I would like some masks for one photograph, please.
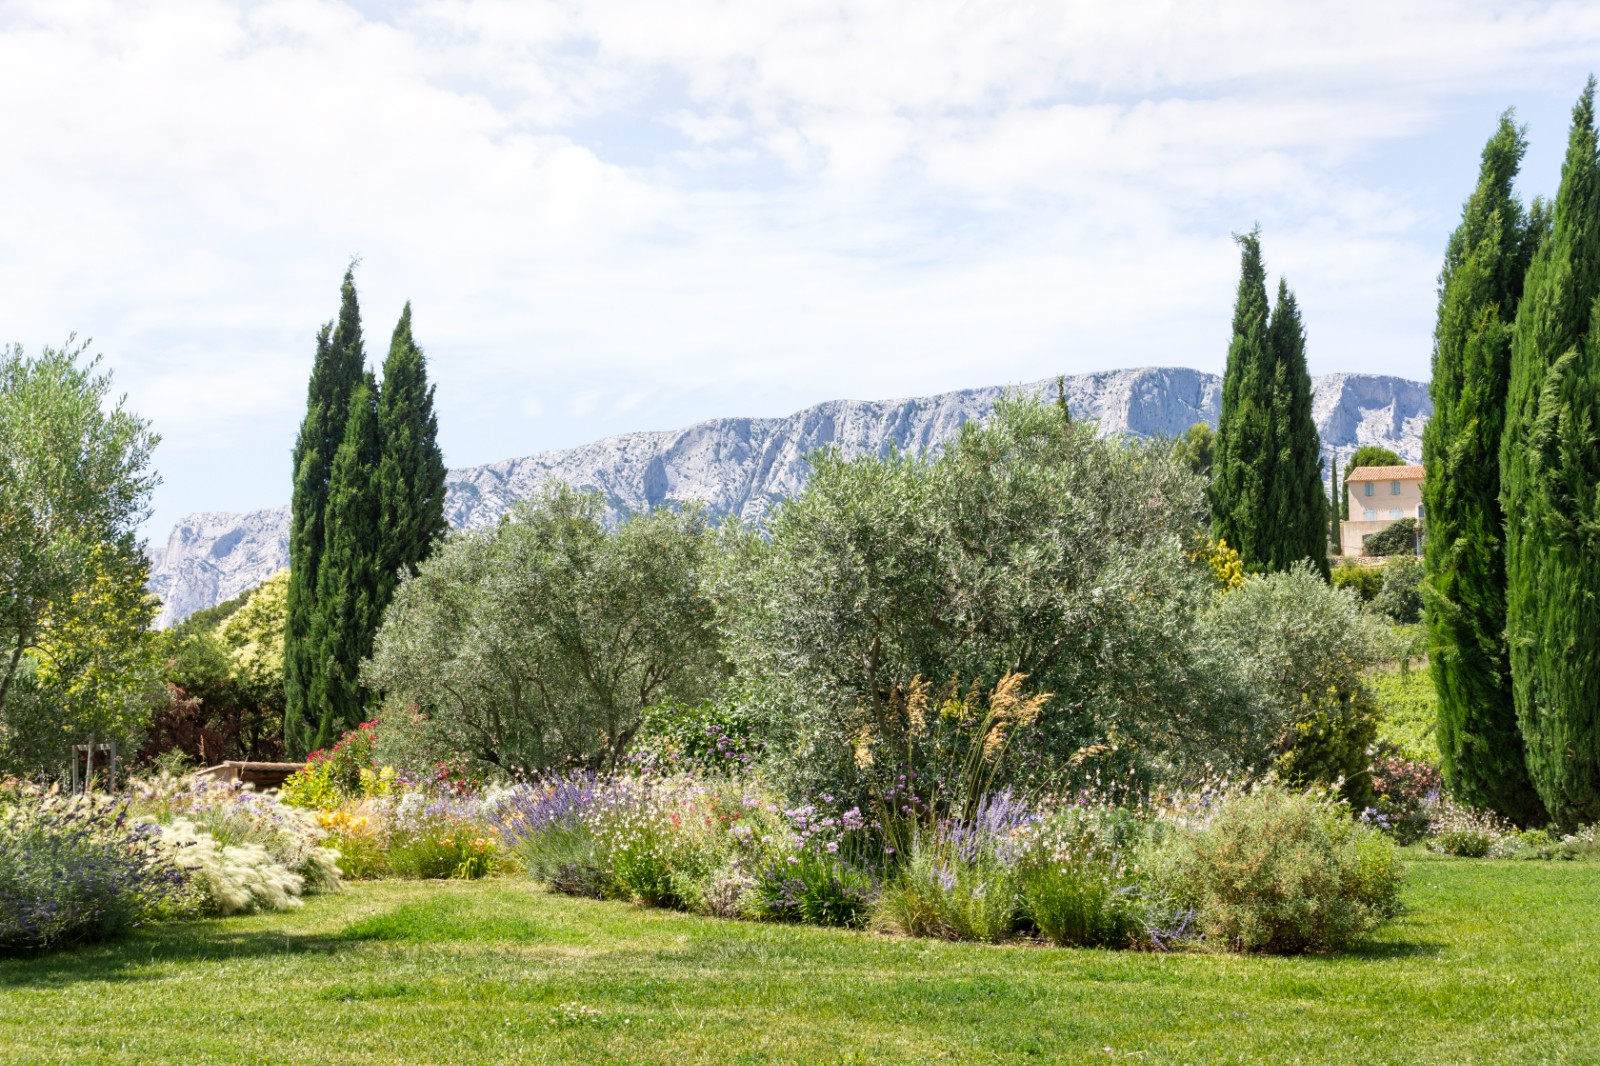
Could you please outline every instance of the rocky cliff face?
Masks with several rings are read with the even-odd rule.
[[[287,566],[290,507],[284,506],[246,513],[208,512],[188,515],[173,529],[165,548],[150,552],[153,561],[148,587],[162,599],[163,607],[155,623],[161,627],[171,626],[194,612],[221,603],[265,580]]]
[[[702,501],[712,513],[759,521],[780,501],[799,492],[807,475],[806,454],[831,444],[847,455],[884,455],[893,447],[912,452],[936,450],[966,421],[986,416],[1005,389],[993,386],[901,401],[831,401],[780,419],[714,419],[677,431],[618,435],[586,445],[450,472],[445,514],[455,528],[486,527],[552,477],[603,494],[612,518],[666,503]],[[287,565],[287,506],[242,514],[208,513],[187,516],[175,529],[152,569],[151,588],[164,599],[158,625],[171,625],[195,611],[229,599]],[[1095,420],[1101,434],[1177,435],[1199,420],[1216,424],[1220,403],[1221,377],[1180,367],[1079,374],[1065,381],[1073,417]],[[1381,444],[1419,462],[1421,431],[1431,410],[1426,384],[1390,377],[1336,374],[1314,379],[1314,413],[1327,457],[1337,453],[1342,463],[1362,444]],[[1053,381],[1024,386],[1023,391],[1053,393]]]

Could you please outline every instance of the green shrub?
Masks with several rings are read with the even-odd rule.
[[[374,720],[366,722],[347,732],[330,749],[311,752],[305,767],[285,780],[279,791],[280,800],[293,806],[315,809],[330,810],[347,800],[360,798],[363,794],[363,770],[369,775],[376,771],[375,756],[378,723]]]
[[[1373,729],[1371,699],[1366,695],[1363,675],[1393,650],[1388,627],[1371,616],[1351,593],[1330,587],[1309,564],[1299,564],[1285,572],[1249,577],[1240,588],[1219,598],[1203,622],[1220,646],[1228,650],[1228,671],[1234,675],[1239,695],[1233,716],[1237,733],[1254,738],[1255,758],[1242,769],[1256,775],[1277,763],[1278,772],[1297,782],[1330,784],[1342,778],[1352,790],[1351,801],[1365,806],[1360,790]]]
[[[1382,530],[1366,539],[1363,545],[1363,554],[1370,556],[1416,555],[1418,528],[1416,518],[1402,518],[1392,523]]]
[[[1375,674],[1367,678],[1367,684],[1377,707],[1379,738],[1393,746],[1403,758],[1437,765],[1439,749],[1436,733],[1437,713],[1437,691],[1428,664],[1405,671],[1395,671]]]
[[[1220,803],[1208,826],[1177,834],[1173,843],[1176,853],[1167,871],[1171,892],[1193,904],[1202,933],[1232,951],[1284,954],[1343,949],[1400,911],[1399,890],[1402,873],[1395,845],[1380,833],[1351,820],[1345,807],[1326,798],[1271,785],[1232,795]]]
[[[754,726],[736,708],[707,702],[694,705],[665,701],[645,710],[628,757],[629,763],[649,772],[663,774],[689,772],[702,777],[745,773],[760,757],[762,746],[754,735]]]
[[[1377,608],[1393,622],[1403,625],[1415,624],[1422,620],[1423,604],[1421,590],[1423,579],[1423,565],[1419,559],[1402,557],[1389,562],[1381,570],[1381,591],[1376,602]]]
[[[1331,571],[1331,582],[1334,588],[1353,590],[1363,602],[1370,603],[1377,599],[1382,592],[1383,576],[1381,568],[1365,566],[1351,559],[1345,559]]]
[[[1325,690],[1318,698],[1304,697],[1301,711],[1290,733],[1291,739],[1287,749],[1274,763],[1276,773],[1292,786],[1337,785],[1343,798],[1358,810],[1371,805],[1373,798],[1369,760],[1377,735],[1377,710],[1363,687],[1353,691]]]

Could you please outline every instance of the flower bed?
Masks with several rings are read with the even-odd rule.
[[[1328,795],[1291,792],[1275,785],[1128,807],[1085,801],[1027,804],[1005,791],[986,798],[970,821],[928,821],[912,827],[909,847],[890,845],[884,827],[853,808],[833,812],[826,803],[787,807],[756,787],[725,779],[576,776],[550,779],[514,788],[499,812],[503,837],[530,874],[561,891],[722,916],[858,927],[870,925],[911,935],[990,941],[1037,939],[1062,944],[1161,949],[1200,937],[1233,950],[1288,952],[1340,950],[1397,912],[1400,867],[1393,843]],[[1246,848],[1248,840],[1270,842],[1265,851]]]

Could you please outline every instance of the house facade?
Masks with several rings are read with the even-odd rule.
[[[1423,466],[1385,466],[1381,467],[1358,467],[1350,473],[1347,484],[1349,519],[1340,523],[1341,550],[1345,556],[1363,556],[1365,539],[1403,518],[1414,518],[1421,524],[1424,518],[1424,508],[1421,491],[1424,475]]]

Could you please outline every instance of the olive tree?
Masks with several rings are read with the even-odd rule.
[[[1367,751],[1376,736],[1376,706],[1362,676],[1395,648],[1386,626],[1364,610],[1354,590],[1330,586],[1309,564],[1298,564],[1283,572],[1247,578],[1241,587],[1221,597],[1202,619],[1202,628],[1225,657],[1226,672],[1236,680],[1238,719],[1253,725],[1242,733],[1258,747],[1245,762],[1256,769],[1272,764],[1293,783],[1344,781],[1345,795],[1360,807],[1370,798]]]
[[[697,701],[709,697],[723,673],[708,578],[717,542],[700,509],[654,511],[625,519],[613,530],[605,529],[603,498],[556,484],[533,501],[520,504],[494,529],[453,534],[414,575],[403,578],[376,638],[374,654],[364,668],[365,683],[383,692],[392,728],[421,731],[413,740],[432,751],[459,753],[484,766],[519,775],[559,768],[611,769],[626,755],[646,708],[664,700]]]
[[[1049,404],[1021,398],[1002,402],[986,425],[969,423],[942,456],[845,459],[833,453],[818,454],[807,490],[780,508],[771,526],[771,544],[727,593],[724,625],[736,676],[732,697],[756,708],[774,750],[798,788],[851,780],[857,740],[891,728],[914,679],[993,686],[1010,674],[1025,674],[1030,692],[1051,694],[1045,708],[1018,743],[1033,764],[1063,767],[1089,750],[1140,749],[1152,759],[1208,755],[1231,744],[1231,710],[1197,623],[1214,590],[1200,535],[1202,481],[1169,442],[1102,439]]]
[[[158,437],[110,391],[110,374],[98,372],[99,358],[81,359],[86,346],[70,344],[29,358],[18,345],[0,349],[0,754],[16,768],[34,771],[64,760],[64,744],[98,734],[115,740],[137,730],[155,666],[147,632],[155,602],[143,592],[148,569],[136,529],[148,517],[150,494],[159,479],[147,468]]]

